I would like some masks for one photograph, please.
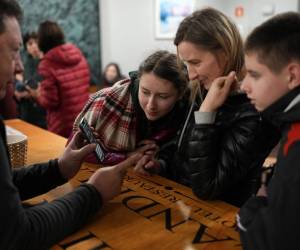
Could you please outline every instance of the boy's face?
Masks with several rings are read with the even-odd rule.
[[[270,70],[265,64],[262,64],[258,61],[257,54],[254,52],[245,55],[245,62],[247,73],[241,85],[241,89],[246,92],[248,97],[255,106],[258,111],[262,111],[268,107],[285,94],[291,90],[288,87],[288,75],[284,69],[279,73],[275,73]]]

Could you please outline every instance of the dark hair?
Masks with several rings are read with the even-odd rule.
[[[34,32],[29,32],[25,33],[23,37],[23,42],[25,46],[29,40],[32,39],[38,40],[38,36],[36,32],[32,31]]]
[[[238,30],[234,23],[225,15],[221,12],[212,8],[206,8],[194,12],[183,20],[180,24],[173,43],[177,46],[183,41],[187,41],[192,43],[199,47],[207,50],[214,54],[219,51],[222,51],[225,55],[227,60],[223,74],[228,74],[230,71],[235,70],[239,79],[244,78],[244,62],[243,43]]]
[[[300,14],[295,12],[287,12],[282,14],[279,14],[268,20],[254,29],[250,34],[247,39],[245,45],[245,53],[249,54],[253,52],[257,53],[258,58],[259,62],[267,65],[270,70],[274,72],[280,72],[280,70],[290,62],[294,60],[300,61]]]
[[[65,43],[65,39],[63,31],[60,27],[56,22],[48,21],[44,21],[39,25],[38,32],[38,45],[40,49],[43,53],[47,53],[50,50],[56,47]]]
[[[181,70],[186,67],[180,62],[181,65],[178,64],[177,56],[174,54],[167,51],[159,50],[151,55],[140,65],[138,75],[139,73],[139,78],[145,73],[149,73],[153,72],[157,76],[161,78],[169,81],[174,84],[174,86],[180,93],[184,93],[187,89],[188,85],[188,81],[187,72]]]
[[[13,0],[0,0],[0,34],[1,34],[5,32],[5,23],[4,25],[5,18],[9,17],[13,17],[17,19],[20,22],[22,18],[22,11],[17,1]]]

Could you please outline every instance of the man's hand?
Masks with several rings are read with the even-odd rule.
[[[236,77],[235,72],[231,72],[228,76],[220,77],[215,79],[212,83],[211,87],[210,87],[206,96],[203,102],[200,107],[199,111],[204,112],[212,112],[216,111],[219,107],[223,105],[229,94],[233,83],[236,82]]]
[[[134,166],[138,160],[142,157],[142,154],[134,154],[134,155],[130,157],[124,161],[114,166],[109,167],[105,167],[98,170],[91,176],[87,183],[88,183],[94,186],[102,196],[103,202],[106,202],[110,200],[120,193],[121,189],[122,182],[128,168]]]
[[[58,160],[59,168],[61,173],[64,178],[68,180],[75,176],[77,172],[78,172],[83,161],[86,156],[91,153],[95,150],[96,146],[95,144],[90,144],[86,145],[84,138],[81,132],[79,130],[73,137],[72,139],[65,149],[64,153],[63,154]]]

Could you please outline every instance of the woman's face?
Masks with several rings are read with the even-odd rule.
[[[223,53],[214,54],[207,50],[201,48],[190,42],[184,41],[178,45],[178,52],[179,56],[183,61],[187,67],[188,71],[189,79],[192,80],[196,80],[207,90],[210,88],[211,84],[215,78],[222,76],[224,71],[225,61]]]
[[[114,65],[110,65],[107,69],[105,74],[106,76],[107,81],[111,82],[116,79],[118,72],[117,74],[117,70],[115,66]]]
[[[157,77],[154,73],[145,73],[141,76],[140,80],[139,85],[138,97],[140,105],[144,112],[148,120],[154,121],[168,114],[173,108],[175,104],[179,98],[179,94],[178,90],[174,86],[174,84],[167,80]]]
[[[26,46],[27,50],[30,55],[34,58],[40,58],[41,52],[38,47],[37,40],[33,38],[31,38],[27,41]]]

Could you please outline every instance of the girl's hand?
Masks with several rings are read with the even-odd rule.
[[[154,157],[159,150],[159,148],[153,140],[144,140],[139,143],[137,148],[133,151],[128,153],[127,156],[128,157],[129,157],[134,154],[139,153],[145,155],[153,156]]]
[[[144,155],[137,163],[135,167],[134,166],[134,171],[139,174],[145,176],[150,176],[153,174],[158,174],[160,171],[160,164],[157,160],[152,157],[148,155]]]

